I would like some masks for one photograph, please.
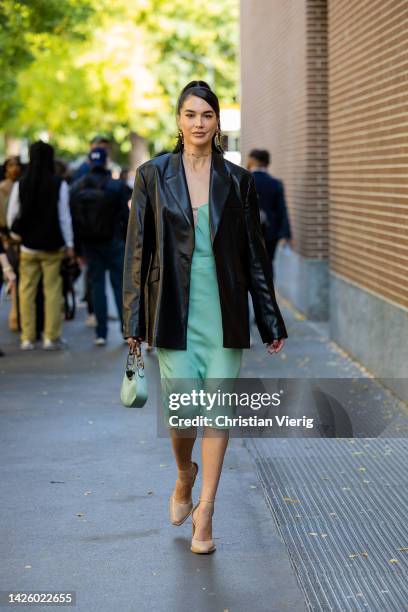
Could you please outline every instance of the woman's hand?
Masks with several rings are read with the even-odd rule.
[[[16,275],[11,265],[7,265],[2,268],[4,278],[7,282],[7,294],[11,293],[12,288],[16,281]]]
[[[132,337],[128,337],[127,340],[131,354],[135,354],[137,349],[140,345],[143,340],[141,337],[134,338]]]
[[[283,348],[284,344],[284,340],[283,338],[281,339],[277,339],[273,340],[273,342],[269,344],[267,344],[267,349],[268,353],[272,354],[273,353],[277,353]]]

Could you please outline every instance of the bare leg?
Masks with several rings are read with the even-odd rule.
[[[226,449],[229,441],[229,429],[222,430],[205,427],[202,443],[202,483],[200,499],[210,501],[215,500],[217,490],[221,474],[222,467]],[[195,537],[200,540],[212,539],[212,516],[215,505],[201,502],[194,514],[194,519],[196,523]]]
[[[170,428],[173,450],[175,457],[178,470],[178,476],[174,491],[174,496],[177,501],[182,502],[188,502],[191,495],[191,465],[192,452],[197,435],[197,427],[192,427],[181,431],[176,428]]]

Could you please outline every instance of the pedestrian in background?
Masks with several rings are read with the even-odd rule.
[[[19,178],[21,176],[22,166],[19,156],[10,156],[5,161],[3,167],[3,179],[0,183],[0,231],[7,234],[7,213],[8,203],[11,191],[14,184]]]
[[[2,239],[4,251],[16,277],[15,281],[10,288],[11,300],[11,306],[8,318],[8,323],[10,331],[18,331],[20,326],[20,322],[18,298],[18,272],[20,244],[10,236],[7,226],[7,213],[10,194],[14,183],[18,180],[22,173],[23,167],[19,157],[17,156],[10,156],[5,161],[3,167],[3,179],[0,183],[0,239]],[[0,279],[0,287],[2,282]]]
[[[86,175],[91,169],[91,165],[89,159],[89,154],[96,148],[104,148],[108,156],[110,145],[110,140],[106,137],[102,135],[98,135],[93,138],[89,144],[89,153],[87,159],[77,168],[72,177],[72,183],[75,182]]]
[[[8,259],[3,246],[2,238],[0,236],[0,262],[2,277],[7,283],[7,293],[10,293],[14,285],[16,280],[16,276],[12,267]],[[4,356],[4,352],[0,349],[0,357]],[[0,295],[3,289],[3,288],[0,284]]]
[[[100,134],[91,139],[89,146],[89,152],[87,158],[75,171],[72,176],[71,185],[88,174],[91,169],[91,166],[89,158],[89,154],[96,148],[102,148],[106,150],[108,156],[109,156],[110,144],[110,140],[106,137]],[[81,301],[85,302],[87,306],[88,316],[84,324],[89,327],[96,327],[96,320],[92,298],[92,290],[90,276],[87,267],[85,267],[83,272],[84,278],[84,294]]]
[[[96,318],[95,341],[96,346],[104,346],[107,340],[108,328],[107,299],[105,290],[106,272],[108,270],[122,330],[123,323],[122,306],[122,286],[124,251],[129,210],[128,205],[129,193],[122,180],[111,178],[110,171],[106,168],[107,156],[105,149],[96,147],[89,155],[90,172],[71,186],[71,197],[70,201],[74,224],[75,244],[77,253],[86,260],[91,284],[93,306]]]
[[[74,258],[72,224],[69,206],[69,192],[67,183],[55,174],[54,157],[54,149],[50,144],[39,141],[31,145],[29,151],[30,161],[27,169],[22,178],[15,183],[11,192],[7,216],[7,223],[10,230],[21,238],[21,245],[19,295],[21,314],[21,350],[31,350],[35,348],[36,330],[36,312],[35,305],[38,286],[42,276],[45,301],[43,345],[44,350],[59,350],[67,344],[61,337],[62,325],[62,280],[60,272],[62,260],[65,254],[70,258]]]
[[[268,171],[268,167],[270,163],[270,155],[267,150],[259,149],[253,149],[249,154],[247,165],[248,170],[252,172],[259,200],[260,213],[263,221],[263,230],[266,248],[271,262],[273,276],[273,263],[276,250],[279,241],[291,245],[291,232],[285,199],[284,186],[282,181],[272,176]]]

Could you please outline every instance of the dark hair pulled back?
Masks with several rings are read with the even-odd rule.
[[[219,138],[217,138],[215,134],[212,139],[212,150],[218,153],[223,153],[224,151],[221,144],[220,110],[219,100],[215,93],[211,89],[206,81],[197,80],[189,82],[182,90],[177,101],[177,114],[180,114],[181,110],[186,99],[191,95],[198,97],[204,100],[209,104],[216,114],[218,122],[218,126]],[[173,151],[175,153],[183,151],[184,147],[182,140],[182,134],[179,133],[176,145]]]

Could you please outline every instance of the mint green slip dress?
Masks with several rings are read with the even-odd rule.
[[[189,427],[181,419],[202,416],[207,417],[207,421],[199,424],[223,429],[227,426],[214,422],[217,416],[234,417],[234,408],[227,402],[216,401],[209,411],[208,401],[182,406],[171,410],[169,399],[171,393],[191,393],[192,390],[203,391],[213,394],[219,390],[223,393],[233,391],[234,379],[238,376],[241,366],[243,349],[223,348],[223,332],[216,267],[210,236],[209,207],[208,203],[197,208],[197,219],[195,227],[195,246],[192,258],[187,333],[187,349],[183,350],[175,349],[157,348],[161,380],[163,413],[165,423],[167,427],[185,428]],[[179,422],[170,424],[168,418],[175,415],[180,418]]]

